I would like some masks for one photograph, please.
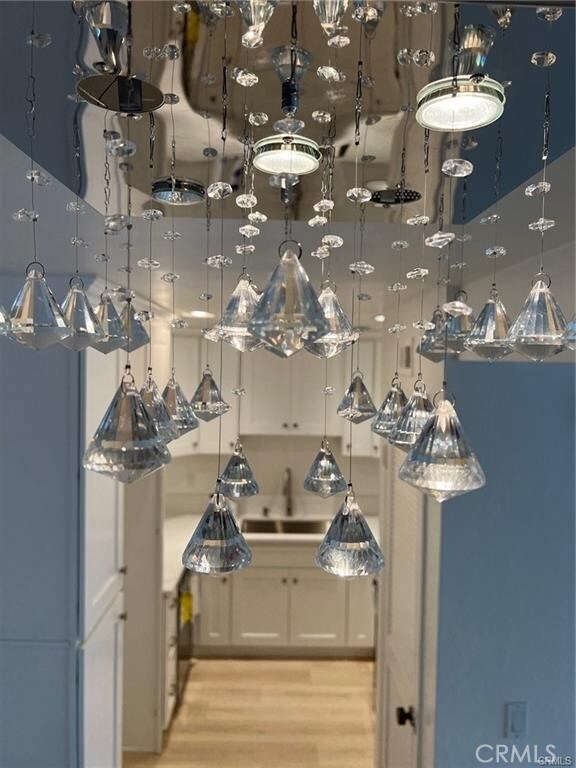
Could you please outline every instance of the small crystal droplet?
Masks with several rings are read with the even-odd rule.
[[[396,334],[404,332],[406,330],[406,326],[398,323],[396,323],[387,329],[388,333],[392,334]]]
[[[560,7],[553,7],[543,6],[536,9],[536,15],[538,19],[545,21],[549,23],[553,23],[557,21],[562,15],[563,11]]]
[[[324,387],[322,391],[322,393],[326,396],[331,396],[335,394],[336,390],[334,386],[333,386],[327,385],[329,386]]]
[[[212,199],[223,199],[231,195],[233,191],[231,185],[226,182],[219,181],[213,183],[209,185],[206,191],[207,195]]]
[[[26,172],[26,179],[39,186],[48,186],[51,182],[51,178],[42,172],[37,169],[33,169]]]
[[[66,204],[66,211],[75,213],[84,214],[86,209],[85,204],[81,201],[71,201]]]
[[[466,316],[472,315],[473,309],[464,301],[458,298],[453,301],[444,303],[442,306],[443,311],[453,317]]]
[[[317,74],[319,78],[327,82],[331,83],[335,83],[342,82],[345,78],[341,72],[336,68],[331,66],[326,65],[322,65],[317,68]]]
[[[204,263],[208,265],[209,267],[217,269],[221,269],[232,264],[232,258],[218,254],[209,256],[204,259]]]
[[[322,199],[314,204],[313,208],[315,212],[320,213],[324,213],[333,210],[334,206],[334,202],[329,199]]]
[[[51,45],[52,41],[51,35],[47,33],[32,33],[28,35],[27,40],[27,45],[40,49],[42,49]]]
[[[205,291],[198,296],[199,300],[208,302],[209,301],[213,298],[213,294]]]
[[[160,268],[160,262],[154,259],[150,259],[144,258],[146,259],[141,259],[137,261],[137,266],[144,269],[149,270],[154,270]]]
[[[467,266],[467,263],[463,261],[459,261],[452,264],[451,263],[449,269],[456,271],[456,270],[461,271]]]
[[[239,232],[243,237],[250,238],[260,235],[260,229],[252,224],[246,224],[239,227]]]
[[[498,222],[501,218],[499,214],[495,213],[493,213],[480,219],[480,224],[484,225],[487,224],[492,224]]]
[[[248,120],[250,124],[257,127],[265,125],[269,119],[268,114],[264,112],[251,112],[248,117]]]
[[[360,187],[354,187],[347,190],[346,195],[347,199],[355,203],[364,203],[370,201],[372,198],[372,194],[370,190],[366,188]]]
[[[205,147],[202,152],[203,156],[207,158],[211,159],[215,158],[218,154],[218,150],[216,148],[212,147]]]
[[[281,133],[296,134],[305,127],[304,121],[294,118],[287,117],[277,121],[273,125],[274,132]]]
[[[361,79],[362,83],[363,86],[367,88],[374,88],[376,84],[376,80],[373,76],[368,74],[364,74]]]
[[[99,263],[106,263],[110,261],[110,257],[109,254],[105,253],[94,254],[94,260]]]
[[[171,241],[175,241],[181,239],[181,234],[176,231],[170,230],[165,232],[164,232],[162,236],[165,240]]]
[[[403,240],[397,240],[392,242],[391,247],[392,249],[397,250],[401,250],[405,249],[409,247],[409,243],[407,241]]]
[[[84,238],[75,236],[72,236],[70,239],[71,244],[76,247],[80,247],[85,248],[89,246],[89,244]]]
[[[311,252],[311,256],[320,260],[322,260],[330,256],[330,249],[327,245],[322,245],[316,249]]]
[[[407,290],[407,285],[397,281],[387,286],[387,290],[391,292],[398,293]]]
[[[525,189],[525,195],[529,197],[537,197],[545,195],[549,192],[551,188],[551,184],[546,181],[542,181],[528,185]]]
[[[159,47],[148,46],[144,47],[142,52],[144,57],[148,60],[160,60],[162,57],[162,49]]]
[[[358,301],[362,302],[366,302],[372,300],[372,296],[370,294],[363,292],[359,293],[358,292],[357,299]]]
[[[235,246],[235,250],[236,254],[241,255],[245,255],[253,253],[256,249],[253,244],[239,244]]]
[[[464,243],[468,242],[472,240],[472,236],[468,233],[461,233],[463,234],[456,235],[455,240],[459,242]]]
[[[369,154],[365,154],[361,156],[360,161],[363,163],[368,164],[373,162],[376,160],[376,156],[374,155]]]
[[[141,213],[141,218],[146,221],[156,221],[164,217],[163,211],[158,209],[150,208],[148,209],[144,209]]]
[[[308,220],[308,226],[313,228],[322,227],[327,224],[328,220],[325,216],[320,215],[316,215]]]
[[[411,226],[425,226],[429,223],[430,219],[428,215],[422,214],[411,217],[406,220],[406,223]]]
[[[172,6],[173,12],[181,14],[185,14],[190,12],[192,7],[190,2],[180,1],[182,2],[174,2]]]
[[[216,76],[212,73],[205,73],[200,79],[201,84],[206,87],[213,86],[216,82]]]
[[[327,234],[322,237],[322,244],[330,248],[338,248],[342,246],[344,242],[343,238],[337,235],[333,234]]]
[[[450,232],[439,231],[434,234],[430,236],[425,239],[425,244],[430,247],[441,249],[450,244],[455,238],[455,234]]]
[[[125,158],[135,156],[137,148],[135,142],[125,139],[118,139],[118,140],[106,142],[106,148],[108,153],[114,157]]]
[[[176,105],[180,102],[180,98],[177,94],[173,93],[165,93],[164,96],[164,103],[167,105]]]
[[[38,221],[39,217],[38,211],[22,208],[13,213],[12,216],[13,220],[20,223],[27,223],[31,222]]]
[[[250,223],[255,224],[265,223],[268,219],[267,215],[258,211],[255,211],[248,214],[248,219]]]
[[[414,64],[422,68],[429,68],[433,66],[435,62],[435,55],[433,51],[424,49],[414,50],[413,56],[413,60]]]
[[[242,194],[237,196],[235,201],[237,206],[244,209],[248,209],[254,207],[258,203],[256,196],[253,194]]]
[[[254,73],[244,68],[233,68],[231,75],[233,80],[237,83],[243,87],[248,88],[252,87],[258,84],[259,80],[258,76]]]
[[[312,112],[312,117],[314,121],[320,124],[326,124],[330,123],[331,119],[331,115],[328,111],[324,110],[316,110]]]
[[[400,12],[408,18],[412,18],[418,15],[418,11],[415,3],[404,3],[400,5]]]
[[[407,279],[423,279],[429,274],[429,270],[425,268],[421,267],[417,267],[406,273]]]
[[[428,321],[419,320],[412,323],[413,327],[418,330],[423,332],[435,329],[435,324]]]
[[[505,247],[496,245],[486,248],[485,253],[486,257],[490,259],[496,259],[505,256],[507,252]]]
[[[368,275],[374,272],[375,269],[373,265],[370,264],[363,260],[359,260],[350,264],[349,267],[350,272],[361,275]]]
[[[162,49],[162,57],[168,60],[173,61],[177,60],[180,56],[180,50],[178,46],[174,44],[165,44]]]
[[[397,51],[396,58],[397,62],[402,66],[407,66],[411,64],[413,60],[414,51],[409,48],[403,48]]]
[[[154,314],[153,311],[147,310],[141,310],[134,313],[134,317],[141,322],[148,322],[154,318]]]
[[[178,329],[187,328],[189,324],[188,321],[182,318],[173,318],[175,319],[171,320],[169,324],[171,328]]]
[[[169,284],[175,283],[176,281],[180,279],[180,275],[177,274],[172,272],[167,272],[162,275],[161,278],[163,281]]]
[[[243,387],[238,387],[233,389],[232,390],[232,394],[237,395],[235,396],[241,397],[245,395],[247,390]]]
[[[536,66],[544,68],[552,66],[556,61],[556,56],[553,52],[547,51],[539,51],[533,53],[531,57],[531,63]]]
[[[472,174],[474,167],[470,161],[459,158],[450,158],[442,163],[442,172],[447,176],[455,178],[463,178]]]
[[[336,48],[343,48],[350,45],[350,38],[346,33],[345,35],[346,28],[343,28],[341,33],[329,37],[327,43],[329,47]]]
[[[555,220],[541,217],[536,221],[529,224],[528,226],[531,231],[538,231],[543,232],[555,226]]]

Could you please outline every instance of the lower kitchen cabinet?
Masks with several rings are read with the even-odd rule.
[[[164,595],[164,636],[163,653],[164,657],[163,672],[163,728],[167,729],[170,724],[177,700],[177,672],[178,658],[177,654],[178,634],[178,588],[172,592]]]
[[[225,646],[230,645],[231,639],[231,594],[230,589],[231,577],[225,576],[203,576],[200,580],[200,599],[201,603],[200,616],[200,645]]]
[[[291,569],[290,576],[290,618],[289,645],[296,647],[344,647],[346,637],[346,583],[315,568]]]
[[[348,594],[347,609],[347,624],[348,630],[347,645],[354,647],[373,647],[375,640],[375,615],[377,582],[374,578],[368,577],[349,581],[347,585]]]
[[[232,644],[250,646],[286,646],[288,639],[289,589],[291,589],[287,570],[275,568],[253,568],[235,575],[233,585],[232,630]]]

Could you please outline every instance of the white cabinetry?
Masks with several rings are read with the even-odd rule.
[[[163,636],[164,640],[163,645],[163,716],[162,720],[164,729],[168,728],[173,714],[177,699],[177,669],[178,661],[177,654],[178,632],[178,590],[176,587],[173,592],[164,595],[163,618],[164,631]]]
[[[376,581],[372,578],[363,578],[349,581],[347,587],[348,591],[347,622],[348,631],[347,644],[352,647],[373,647],[375,630],[375,609]]]
[[[230,628],[231,624],[230,609],[231,611],[230,576],[219,576],[209,577],[203,576],[200,580],[200,598],[201,602],[200,617],[200,645],[221,645],[225,646],[230,644],[231,636]]]
[[[289,645],[297,647],[308,647],[312,646],[325,647],[341,647],[345,646],[346,622],[346,583],[342,580],[329,575],[318,569],[310,568],[291,569],[290,576],[290,628]]]
[[[286,646],[288,637],[288,570],[276,568],[257,567],[249,569],[234,576],[233,586],[232,645],[267,646]]]

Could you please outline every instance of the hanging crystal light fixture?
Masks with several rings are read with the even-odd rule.
[[[106,337],[94,310],[91,305],[84,289],[84,283],[77,273],[69,282],[70,288],[62,304],[62,311],[67,324],[70,330],[70,334],[64,337],[60,343],[72,350],[79,351],[104,341]]]
[[[149,336],[147,331],[132,304],[132,298],[128,294],[121,313],[121,318],[125,334],[125,340],[121,347],[125,351],[133,352],[143,346],[149,344]]]
[[[288,117],[293,117],[299,108],[299,82],[308,69],[312,59],[311,53],[297,45],[297,31],[295,32],[293,27],[291,44],[275,48],[271,51],[271,61],[282,85],[282,112]],[[293,2],[293,26],[296,22],[296,4]]]
[[[486,479],[478,460],[467,441],[452,403],[442,392],[442,397],[404,461],[399,472],[400,479],[432,496],[441,502],[454,497],[480,488],[485,485]]]
[[[346,481],[336,461],[328,441],[326,437],[324,437],[321,444],[321,448],[311,465],[307,473],[303,486],[305,490],[325,498],[345,491],[347,487]]]
[[[390,443],[406,451],[415,444],[424,426],[427,422],[433,410],[433,406],[427,395],[425,384],[420,373],[414,385],[413,393],[399,415],[398,420],[388,434],[388,439]]]
[[[237,0],[240,13],[248,29],[242,36],[242,45],[247,48],[251,49],[259,47],[263,44],[262,34],[266,25],[270,19],[277,5],[277,0]]]
[[[384,566],[384,560],[382,552],[369,527],[356,500],[353,489],[350,483],[345,499],[317,551],[314,559],[317,566],[328,573],[338,576],[348,578],[373,575],[379,572]]]
[[[166,444],[180,436],[180,432],[178,426],[173,420],[167,407],[166,402],[160,393],[156,383],[152,376],[152,368],[148,367],[147,377],[143,386],[140,391],[140,395],[148,413],[156,428],[160,437]]]
[[[214,379],[209,365],[207,365],[203,373],[202,378],[189,404],[197,418],[207,422],[219,417],[226,413],[230,410],[230,405],[223,400],[219,389]]]
[[[163,391],[162,396],[172,420],[178,429],[180,437],[181,436],[199,427],[199,423],[194,412],[175,377],[175,372],[173,368],[172,374]]]
[[[566,322],[561,309],[550,290],[551,281],[546,273],[540,272],[533,278],[531,290],[527,297],[523,307],[515,321],[510,328],[507,338],[514,350],[534,361],[538,362],[562,352],[564,348],[564,341],[563,337],[566,329]]]
[[[78,8],[79,14],[83,12],[100,54],[102,60],[93,64],[94,69],[102,73],[118,74],[121,70],[121,54],[126,38],[128,23],[128,12],[127,5],[117,0],[96,0],[95,2],[72,4]]]
[[[475,319],[471,312],[459,312],[448,316],[444,330],[444,342],[449,349],[459,354],[465,349],[465,344],[474,325]],[[465,297],[465,292],[461,291],[457,295],[456,302],[462,303]],[[445,310],[448,305],[444,305]]]
[[[407,403],[407,399],[401,385],[399,377],[395,375],[391,382],[391,386],[372,422],[371,427],[371,431],[383,437],[388,437],[398,421],[402,411]]]
[[[286,240],[278,247],[281,258],[262,294],[248,326],[249,332],[264,343],[269,350],[282,357],[289,357],[302,349],[305,343],[314,342],[330,331],[330,326],[325,317],[317,297],[306,272],[300,262],[301,246],[293,240]]]
[[[313,0],[313,4],[314,10],[321,24],[323,30],[329,38],[333,36],[339,27],[344,14],[348,6],[348,0]]]
[[[360,332],[353,328],[342,308],[336,294],[336,286],[328,279],[323,282],[322,290],[318,298],[319,303],[331,330],[319,339],[313,342],[306,342],[305,349],[316,357],[325,358],[330,358],[339,354],[345,349],[358,340]]]
[[[479,356],[492,361],[499,359],[511,353],[512,348],[507,338],[510,324],[505,308],[500,299],[494,284],[490,291],[489,298],[467,336],[464,343],[465,347]]]
[[[85,469],[103,474],[125,483],[129,483],[148,475],[166,464],[170,461],[170,454],[159,434],[135,386],[130,366],[127,364],[121,383],[94,436],[84,455],[83,464]]]
[[[439,362],[443,360],[445,356],[445,333],[446,317],[443,311],[437,306],[433,313],[431,324],[434,328],[427,328],[424,332],[417,346],[417,352],[427,359],[433,362]],[[450,358],[456,358],[460,354],[454,349],[448,349],[446,355]]]
[[[235,499],[257,495],[260,490],[250,465],[245,455],[241,442],[238,438],[235,443],[233,452],[220,478],[220,489],[222,494],[228,498]]]
[[[376,415],[376,409],[366,386],[363,380],[363,375],[361,371],[357,369],[354,373],[351,381],[337,410],[338,415],[355,424],[357,424],[372,418]]]
[[[222,493],[217,482],[215,491],[182,556],[182,563],[185,568],[197,573],[212,574],[230,573],[248,567],[252,561],[252,554],[240,530],[226,499]]]
[[[39,350],[61,341],[70,334],[70,330],[58,304],[45,280],[45,270],[41,263],[34,261],[26,267],[26,279],[24,285],[16,297],[12,306],[10,316],[12,335],[18,342],[35,349]]]
[[[219,324],[219,338],[226,342],[241,352],[252,351],[262,346],[262,342],[253,336],[249,330],[249,325],[259,300],[259,296],[255,289],[247,272],[243,270],[226,306]]]

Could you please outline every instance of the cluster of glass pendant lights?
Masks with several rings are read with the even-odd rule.
[[[75,270],[68,295],[60,308],[46,282],[43,266],[34,258],[10,313],[0,309],[1,333],[37,350],[58,342],[77,351],[90,346],[106,354],[118,349],[127,350],[127,368],[116,393],[84,457],[84,466],[127,483],[145,476],[169,462],[168,442],[229,411],[209,368],[205,370],[194,396],[188,402],[173,373],[161,395],[154,380],[151,361],[145,385],[138,391],[129,364],[129,352],[151,342],[144,323],[152,319],[151,304],[146,312],[134,312],[130,287],[130,239],[132,226],[130,173],[134,142],[105,127],[105,253],[99,258],[108,264],[108,236],[127,230],[127,288],[118,293],[125,306],[119,315],[107,288],[93,310],[78,272],[79,215],[84,207],[78,196],[68,207],[75,217]],[[326,279],[317,295],[300,260],[300,245],[285,240],[280,249],[280,260],[261,294],[253,284],[245,266],[217,324],[204,336],[246,352],[261,347],[287,358],[303,349],[325,360],[354,345],[360,335],[342,309],[332,283]],[[442,501],[483,486],[484,474],[462,431],[450,394],[444,389],[430,401],[420,374],[408,400],[396,374],[380,408],[376,409],[360,373],[356,370],[337,412],[353,425],[372,418],[372,430],[407,452],[399,478]],[[575,321],[567,324],[550,291],[550,281],[541,266],[521,313],[511,326],[493,283],[486,305],[475,322],[463,291],[434,312],[433,323],[414,323],[425,332],[418,347],[422,356],[441,361],[467,348],[492,361],[515,350],[537,361],[574,346]],[[317,170],[325,156],[316,142],[299,135],[305,124],[296,118],[299,102],[298,84],[312,57],[297,45],[296,6],[294,2],[291,44],[275,50],[271,57],[282,84],[282,118],[275,125],[276,134],[254,142],[250,130],[267,122],[265,112],[249,112],[249,160],[244,175],[245,188],[235,201],[247,216],[236,253],[246,258],[266,216],[258,211],[252,183],[252,168],[268,173],[276,185],[287,190],[302,175]],[[417,96],[416,119],[427,130],[466,131],[498,120],[505,106],[504,87],[482,73],[494,36],[486,27],[466,27],[461,35],[457,18],[452,42],[453,76],[428,84]],[[318,551],[315,562],[325,570],[342,576],[368,575],[384,565],[381,552],[358,505],[351,483],[346,481],[325,438],[304,482],[305,489],[324,498],[346,491],[345,499]],[[227,500],[258,494],[258,486],[239,440],[225,469],[218,473],[215,492],[182,558],[188,569],[209,573],[232,571],[250,564],[251,556]],[[97,74],[82,78],[77,87],[79,98],[110,110],[121,85],[141,83],[116,111],[129,116],[178,103],[177,95],[156,93],[155,87],[130,75],[120,75],[120,47],[130,39],[130,5],[114,2],[76,2],[76,11],[87,21],[103,56]],[[172,206],[225,198],[233,193],[231,185],[221,180],[205,187],[175,174],[175,142],[173,136],[171,174],[153,183],[153,197]],[[49,181],[34,165],[33,142],[35,125],[34,50],[50,44],[50,36],[30,31],[32,93],[27,117],[31,144],[31,209],[17,211],[14,219],[32,222],[36,250],[35,188]],[[261,45],[263,29],[274,11],[276,0],[238,0],[237,5],[247,27],[241,42],[247,49]],[[332,49],[349,44],[348,29],[342,23],[349,0],[314,0],[313,4]],[[332,188],[324,184],[310,226],[328,229],[313,254],[323,262],[344,240],[331,232]],[[526,189],[526,196],[542,198],[542,216],[529,227],[543,234],[555,222],[544,217],[550,112],[549,79],[545,96],[543,179]],[[110,214],[110,156],[118,157],[128,177],[128,215]],[[353,18],[373,33],[383,11],[382,2],[353,0]],[[211,25],[233,12],[229,0],[197,3],[205,21]],[[474,171],[468,159],[450,158],[441,169],[448,177],[464,178]],[[433,52],[400,50],[398,63],[431,66],[435,59]],[[408,2],[400,8],[406,16],[434,14],[436,2]],[[422,239],[427,246],[444,249],[456,236],[444,230],[441,219],[439,232]],[[176,45],[145,49],[145,56],[175,61],[180,54]],[[362,211],[372,192],[357,184],[346,195]],[[257,76],[243,68],[230,73],[237,84],[248,89],[257,83]],[[329,64],[318,67],[318,77],[333,82],[344,79],[346,74]],[[222,80],[223,150],[226,141],[227,71],[224,63]],[[172,271],[162,275],[175,291],[174,244],[179,234],[172,230],[164,235],[172,244]],[[531,59],[536,66],[548,68],[556,61],[552,52],[536,52]],[[223,254],[206,256],[206,264],[221,271],[231,260]],[[349,268],[359,277],[374,271],[360,256]],[[367,82],[359,66],[356,124],[359,133],[362,84]],[[551,23],[561,16],[560,9],[537,9],[539,17]],[[151,273],[158,265],[151,252],[137,264]],[[510,23],[512,9],[494,11],[502,28]],[[150,208],[141,214],[151,227],[163,214]],[[320,123],[332,123],[332,113],[317,109],[312,116]],[[425,213],[407,219],[412,226],[424,226],[430,222]],[[485,255],[494,259],[506,253],[502,246],[490,246]],[[428,271],[416,267],[406,277],[423,280]],[[174,12],[188,14],[190,3],[176,2]],[[102,86],[106,84],[111,102],[101,102]],[[399,281],[390,288],[399,296],[404,287]],[[496,179],[501,163],[501,143],[496,161]],[[499,214],[493,213],[485,222],[496,223]],[[402,327],[398,323],[389,330],[398,335]],[[172,328],[182,323],[173,315]]]

